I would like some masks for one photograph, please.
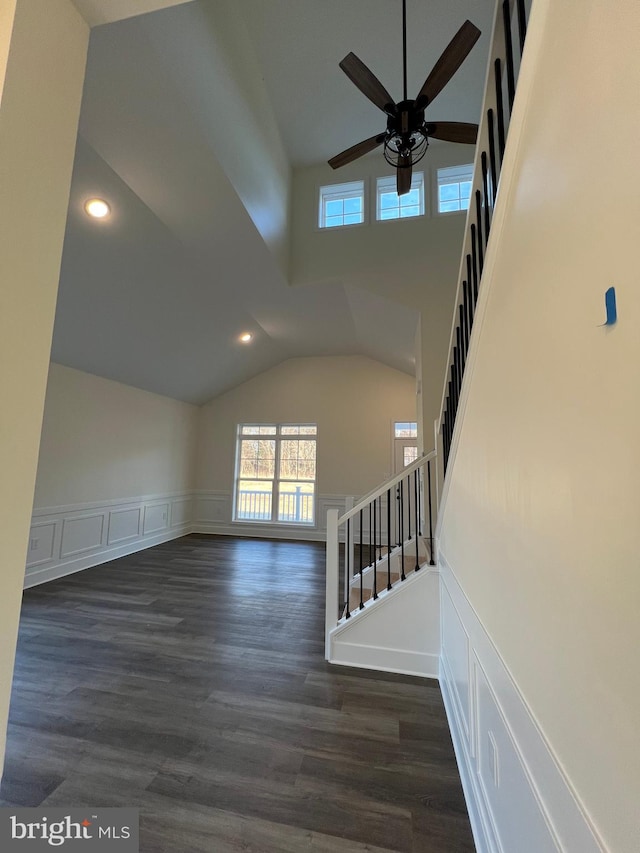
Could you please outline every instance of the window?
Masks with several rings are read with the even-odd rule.
[[[394,438],[417,438],[417,422],[395,422],[394,427]]]
[[[410,192],[398,197],[396,190],[396,175],[377,179],[377,193],[376,216],[377,220],[386,220],[404,218],[424,215],[424,172],[414,172],[412,176],[412,182]]]
[[[318,223],[320,228],[327,228],[364,223],[364,180],[346,183],[326,186],[320,188],[319,205],[319,218]]]
[[[313,525],[315,520],[316,440],[318,426],[310,424],[297,425],[238,425],[234,520]]]
[[[438,185],[438,212],[443,213],[467,210],[469,206],[473,176],[473,164],[438,169],[437,177]]]

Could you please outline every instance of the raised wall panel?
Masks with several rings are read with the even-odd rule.
[[[110,511],[109,515],[108,544],[116,544],[138,536],[140,533],[141,511],[140,507]]]
[[[63,526],[61,556],[66,557],[77,555],[101,546],[104,528],[104,513],[90,515],[64,519]]]
[[[145,506],[143,530],[144,535],[155,533],[165,529],[169,526],[169,503],[162,503],[164,504],[150,505]]]
[[[53,559],[56,528],[56,522],[50,522],[48,523],[35,524],[31,526],[27,558],[27,567],[39,565],[43,563],[49,562]]]
[[[533,785],[525,770],[522,759],[513,741],[482,667],[477,664],[476,671],[478,722],[478,740],[477,775],[488,810],[491,816],[500,849],[505,853],[516,850],[520,853],[556,853],[561,850],[544,816]]]
[[[441,583],[441,643],[440,682],[478,853],[555,853],[602,853],[606,848],[597,835],[592,823],[581,807],[579,798],[561,769],[561,763],[536,723],[533,715],[443,554],[438,548]]]
[[[194,501],[192,495],[180,493],[153,495],[111,501],[38,509],[34,509],[25,575],[25,588],[50,581],[179,537],[192,532],[191,518]]]
[[[189,498],[187,499],[180,499],[172,501],[171,506],[171,526],[173,527],[190,523],[193,517],[193,501]]]
[[[451,685],[463,725],[468,747],[472,745],[469,684],[470,680],[469,661],[469,638],[446,587],[442,593],[441,600],[443,629],[441,654],[451,676]]]

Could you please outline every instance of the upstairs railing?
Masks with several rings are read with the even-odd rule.
[[[499,0],[494,20],[492,48],[488,69],[483,110],[479,130],[473,180],[451,338],[449,359],[442,397],[441,414],[437,427],[437,439],[441,452],[440,476],[444,479],[449,458],[481,280],[494,210],[499,189],[499,181],[522,55],[525,43],[528,18],[532,0]]]
[[[392,588],[393,580],[405,581],[409,573],[420,570],[422,561],[435,565],[434,541],[435,501],[435,472],[433,467],[436,453],[432,451],[421,456],[399,473],[382,484],[339,517],[337,509],[327,510],[327,521],[326,628],[328,633],[340,619],[349,619],[355,611],[365,609],[365,589],[369,600],[376,600],[381,592]],[[398,568],[397,577],[392,576],[392,555]],[[352,595],[355,590],[357,602],[353,603]]]

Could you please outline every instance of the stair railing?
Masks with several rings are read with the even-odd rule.
[[[412,463],[365,496],[340,516],[338,508],[327,510],[326,593],[326,636],[328,644],[329,633],[341,619],[349,619],[355,612],[365,609],[365,572],[371,575],[371,599],[376,600],[383,591],[392,589],[391,555],[396,555],[399,560],[400,574],[399,581],[405,581],[408,575],[406,567],[409,562],[409,574],[420,570],[421,547],[427,546],[429,565],[435,565],[434,529],[436,503],[435,490],[435,467],[436,450],[420,456]],[[350,602],[350,594],[354,584],[359,593],[359,601],[354,608]],[[379,582],[377,565],[386,561],[386,575]]]
[[[491,55],[487,71],[484,100],[477,144],[473,178],[450,342],[449,360],[444,382],[440,417],[436,425],[436,440],[439,453],[439,486],[444,481],[450,454],[473,324],[493,215],[499,189],[499,182],[519,71],[525,43],[528,18],[532,0],[498,0],[494,20]]]

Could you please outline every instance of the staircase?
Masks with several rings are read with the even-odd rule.
[[[386,481],[339,517],[337,509],[329,511],[327,518],[327,572],[326,657],[330,662],[423,675],[434,675],[432,653],[425,649],[424,621],[428,610],[433,612],[432,623],[437,627],[438,594],[433,539],[435,500],[435,451],[420,457],[400,473]]]
[[[447,468],[455,453],[465,396],[464,373],[472,354],[472,331],[481,307],[478,303],[485,265],[491,261],[490,237],[500,193],[500,178],[508,152],[506,146],[527,32],[531,0],[497,0],[495,12],[470,199],[458,280],[440,414],[436,427],[436,450],[419,458],[396,477],[391,478],[339,517],[338,509],[327,512],[327,550],[325,652],[328,662],[438,677],[440,648],[438,575],[435,570],[434,529],[438,496],[446,497],[448,487]]]

